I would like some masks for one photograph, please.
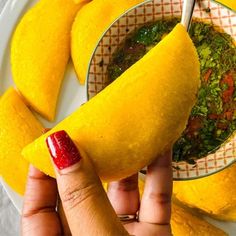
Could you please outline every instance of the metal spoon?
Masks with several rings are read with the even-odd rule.
[[[197,0],[184,0],[183,5],[182,15],[181,20],[181,24],[185,27],[187,31],[189,31],[191,23],[193,12],[195,4],[195,1]]]

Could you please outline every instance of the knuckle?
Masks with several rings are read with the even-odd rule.
[[[171,201],[171,195],[168,193],[156,193],[152,192],[149,196],[150,199],[154,201],[158,204],[169,204]]]
[[[109,183],[108,188],[109,186],[108,191],[115,190],[121,191],[124,192],[128,192],[138,190],[138,177],[137,175],[133,175],[133,176],[128,177],[124,179],[121,179],[121,180]]]
[[[124,179],[119,182],[118,186],[118,190],[125,191],[132,191],[137,189],[138,187],[138,181],[134,179],[130,178],[126,178],[128,179]]]
[[[62,191],[61,196],[61,200],[66,210],[70,210],[77,207],[78,206],[85,202],[92,197],[97,195],[99,190],[95,184],[93,183],[89,183],[79,186],[72,187],[70,186],[66,187],[64,191]]]

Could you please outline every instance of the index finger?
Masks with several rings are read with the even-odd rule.
[[[171,215],[171,207],[172,185],[172,152],[168,151],[161,156],[160,156],[148,167],[145,184],[144,192],[142,197],[139,215],[139,222],[145,222],[155,224],[169,224]]]

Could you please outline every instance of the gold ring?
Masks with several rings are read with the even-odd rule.
[[[137,219],[137,214],[119,214],[117,215],[120,221],[123,222],[137,221],[138,217]]]

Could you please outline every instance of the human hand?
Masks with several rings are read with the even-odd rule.
[[[170,226],[171,210],[172,182],[172,167],[171,163],[172,158],[171,151],[169,151],[160,156],[148,167],[145,182],[144,191],[141,200],[138,185],[138,174],[132,176],[128,178],[115,182],[109,183],[107,195],[115,211],[118,216],[127,215],[134,216],[138,211],[138,218],[133,221],[123,221],[123,224],[129,234],[137,236],[159,236],[157,235],[166,236],[172,235]]]
[[[148,167],[144,192],[140,203],[138,187],[138,177],[135,175],[124,180],[110,183],[108,189],[107,196],[98,177],[90,161],[82,150],[78,151],[74,144],[64,132],[60,132],[52,135],[48,139],[48,145],[55,164],[57,182],[34,168],[30,167],[28,184],[26,189],[23,214],[22,217],[22,235],[51,235],[69,235],[69,229],[73,235],[87,235],[91,236],[104,235],[120,236],[125,235],[171,235],[170,222],[172,179],[171,156],[168,152]],[[56,210],[57,206],[57,185],[69,227],[62,227],[62,220]],[[135,215],[138,210],[140,219],[121,223],[116,214],[123,215]]]

